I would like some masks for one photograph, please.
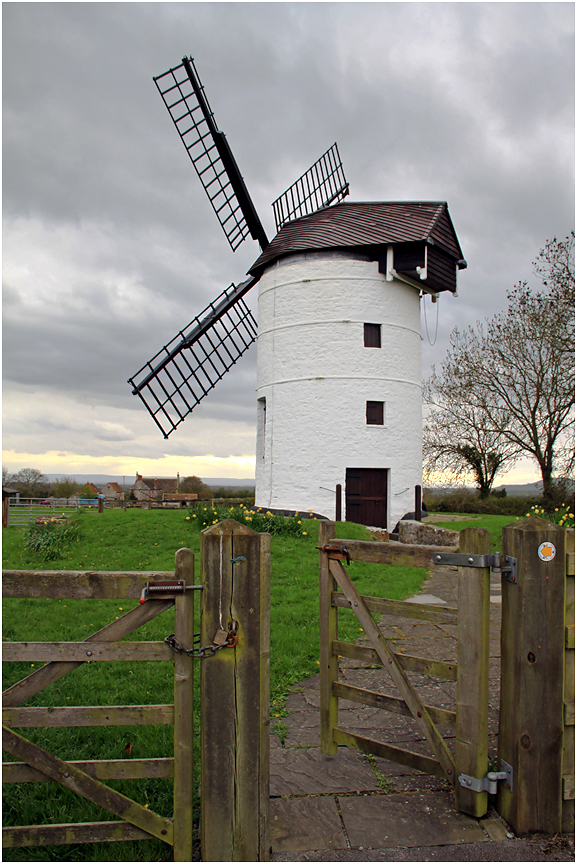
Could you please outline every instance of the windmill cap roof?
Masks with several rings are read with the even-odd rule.
[[[462,261],[463,255],[445,202],[380,202],[366,203],[343,202],[317,210],[311,214],[285,223],[277,234],[248,271],[251,275],[260,276],[268,264],[285,255],[299,251],[334,248],[354,248],[421,241],[438,245],[456,261]]]

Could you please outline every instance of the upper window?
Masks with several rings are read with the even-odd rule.
[[[366,401],[366,421],[367,425],[384,425],[384,402],[380,401]]]
[[[381,324],[364,323],[364,347],[370,347],[381,348]]]

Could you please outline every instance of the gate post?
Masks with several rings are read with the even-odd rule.
[[[193,658],[183,653],[175,653],[174,658],[174,783],[173,787],[174,805],[174,821],[173,847],[174,861],[191,861],[193,852],[193,797],[194,793],[193,768]],[[194,590],[175,597],[175,615],[174,636],[184,648],[192,649],[194,642]],[[190,585],[194,583],[194,555],[190,549],[182,548],[175,553],[175,579],[183,580]]]
[[[497,804],[499,813],[519,835],[534,832],[556,833],[562,830],[562,781],[564,709],[566,529],[533,516],[503,528],[503,553],[518,559],[518,579],[516,583],[504,577],[502,584],[501,689],[499,731],[499,757],[512,767],[512,790],[499,783]]]
[[[455,798],[459,810],[475,817],[483,816],[487,812],[488,792],[475,792],[457,782],[460,773],[479,779],[485,777],[488,770],[488,707],[489,673],[490,597],[490,568],[458,567],[458,580],[457,705],[455,765],[456,769]],[[475,555],[490,554],[490,535],[487,530],[473,527],[461,530],[459,552]]]
[[[338,638],[337,627],[337,608],[331,605],[331,594],[338,587],[330,571],[327,553],[322,553],[322,547],[337,535],[335,522],[319,521],[319,587],[319,638],[320,660],[320,724],[321,750],[324,755],[336,755],[339,746],[332,739],[332,729],[338,725],[338,697],[333,695],[332,684],[338,680],[338,657],[332,653],[332,642]]]
[[[232,622],[238,623],[236,647],[227,647],[201,661],[201,856],[204,861],[269,861],[269,751],[270,701],[270,534],[260,534],[230,518],[204,530],[201,535],[202,593],[201,645],[211,645],[220,628],[230,633]]]

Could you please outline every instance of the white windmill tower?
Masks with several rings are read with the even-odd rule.
[[[243,283],[231,286],[128,381],[167,438],[257,338],[257,414],[256,505],[272,510],[314,511],[335,519],[335,491],[337,484],[345,487],[345,519],[390,528],[413,504],[414,486],[421,483],[422,421],[420,303],[422,295],[456,291],[456,271],[466,266],[445,202],[395,202],[351,203],[342,201],[349,192],[336,144],[273,204],[277,233],[270,244],[223,133],[218,131],[192,60],[185,57],[181,65],[154,79],[233,250],[251,233],[263,250]],[[258,328],[242,296],[259,283]]]

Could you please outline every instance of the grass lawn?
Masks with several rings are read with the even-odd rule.
[[[198,556],[201,535],[186,519],[186,511],[133,509],[81,515],[78,520],[81,529],[79,540],[66,548],[59,557],[45,563],[37,553],[24,549],[22,529],[3,529],[3,567],[7,569],[80,570],[173,570],[175,550],[186,545]],[[306,537],[271,536],[271,711],[273,723],[281,724],[288,687],[318,671],[318,529],[314,522],[308,520]],[[173,702],[172,665],[166,662],[118,663],[85,664],[28,701],[26,705],[53,705],[160,704]],[[80,641],[137,604],[135,600],[3,600],[4,641]],[[133,758],[172,756],[172,726],[136,726],[132,727],[49,728],[23,729],[23,735],[63,759],[126,759],[128,747]],[[4,824],[18,825],[108,820],[114,817],[53,783],[8,784],[4,792]],[[172,860],[172,849],[159,841],[148,841],[5,849],[4,860],[112,860]],[[427,573],[421,569],[353,563],[348,571],[362,594],[401,599],[418,592]],[[133,781],[109,781],[110,785],[166,817],[172,815],[172,784],[170,780],[150,779]],[[127,638],[137,640],[160,640],[173,631],[173,613],[166,612]],[[360,635],[358,621],[345,609],[339,617],[340,637],[353,642]],[[4,689],[31,672],[29,663],[4,663]],[[350,522],[337,525],[337,537],[370,539],[365,529]]]
[[[439,527],[460,531],[467,527],[477,527],[484,528],[490,532],[491,538],[491,552],[501,551],[502,547],[502,530],[504,526],[514,523],[519,517],[499,515],[451,514],[436,514],[432,520],[433,524]],[[454,515],[462,517],[457,521],[447,521],[447,515]]]

